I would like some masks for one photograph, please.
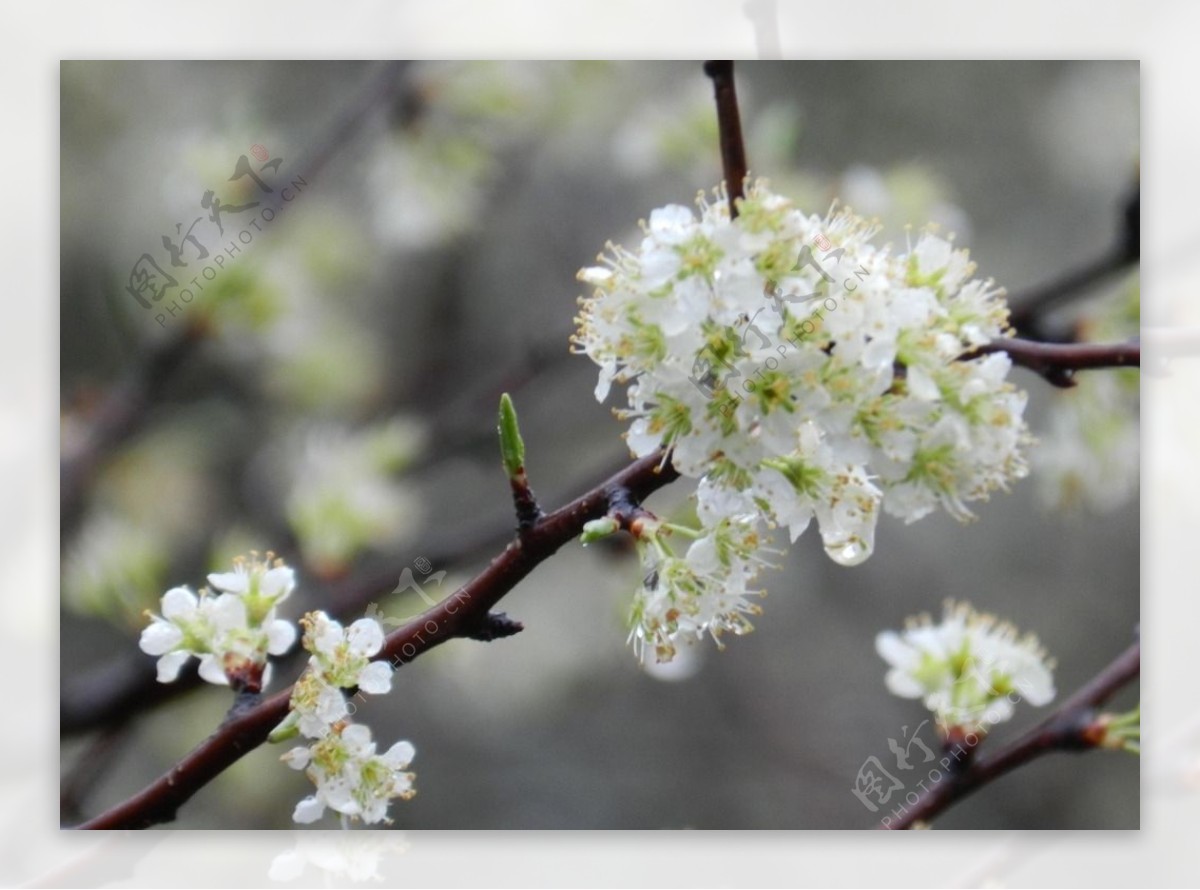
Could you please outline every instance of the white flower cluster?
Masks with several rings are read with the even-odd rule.
[[[301,621],[304,631],[302,645],[311,655],[308,665],[294,687],[290,707],[301,733],[310,738],[319,738],[329,733],[332,725],[344,719],[350,713],[342,689],[355,688],[370,694],[385,694],[390,691],[393,671],[390,665],[382,661],[369,661],[383,647],[384,635],[380,624],[372,618],[358,619],[348,629],[331,619],[323,611],[308,613]]]
[[[934,625],[927,615],[909,625],[903,632],[885,631],[876,636],[876,649],[891,667],[885,679],[890,692],[905,698],[921,698],[944,730],[954,728],[980,733],[1012,716],[1015,702],[1023,700],[1040,707],[1054,699],[1053,664],[1032,634],[1019,637],[1016,628],[996,620],[993,616],[977,613],[967,605],[947,602],[942,622]]]
[[[596,289],[583,304],[573,345],[602,367],[595,396],[604,401],[613,382],[627,384],[627,442],[637,457],[667,447],[680,474],[700,480],[696,506],[707,536],[726,521],[746,529],[786,527],[793,542],[815,518],[827,552],[836,562],[852,566],[871,556],[880,508],[911,522],[942,506],[961,521],[972,517],[967,505],[1025,474],[1025,395],[1005,380],[1012,362],[1002,353],[964,360],[964,354],[1006,332],[1007,307],[992,282],[975,279],[965,251],[927,231],[906,254],[872,245],[873,228],[847,210],[820,217],[804,214],[760,182],[738,204],[739,216],[731,221],[727,200],[698,200],[700,214],[676,204],[653,211],[637,252],[610,245],[604,266],[582,269],[579,278]],[[682,585],[650,564],[652,578],[635,609],[635,638],[658,638],[676,611],[693,615],[711,631],[745,626],[739,583],[753,576],[741,555],[695,585],[689,573]],[[716,592],[728,599],[722,606],[709,598]]]
[[[376,755],[369,728],[348,722],[351,708],[342,690],[354,688],[373,695],[390,692],[393,670],[387,662],[370,660],[383,648],[384,634],[378,622],[369,618],[358,619],[348,629],[318,610],[302,618],[304,648],[311,653],[310,662],[292,690],[289,716],[271,735],[276,741],[298,731],[315,742],[308,746],[295,747],[281,758],[291,767],[305,770],[316,787],[315,793],[299,802],[292,816],[296,822],[316,822],[328,807],[348,818],[374,823],[385,819],[390,799],[412,797],[412,773],[403,772],[415,753],[409,741],[398,742],[382,755]]]
[[[151,614],[152,623],[142,631],[139,646],[148,655],[158,656],[157,673],[159,682],[173,682],[186,662],[193,656],[200,658],[199,675],[208,682],[258,692],[269,683],[270,671],[267,656],[284,654],[295,641],[296,629],[292,623],[275,617],[276,607],[295,589],[294,571],[268,553],[263,560],[254,552],[249,559],[237,558],[233,572],[208,574],[208,582],[219,594],[205,586],[198,595],[185,586],[172,588],[162,597],[161,616]]]
[[[414,795],[413,774],[405,771],[416,751],[408,741],[399,741],[382,754],[378,754],[369,728],[359,723],[339,726],[310,747],[295,747],[281,758],[287,765],[298,770],[304,769],[317,787],[316,793],[299,801],[292,817],[298,823],[311,823],[321,818],[327,807],[349,818],[359,818],[369,824],[385,821],[390,801],[395,798],[408,799]]]
[[[703,535],[676,525],[645,522],[639,527],[638,542],[646,577],[634,600],[630,639],[640,660],[648,647],[653,649],[657,663],[674,659],[677,641],[691,642],[709,634],[720,647],[723,632],[741,635],[753,629],[747,616],[760,614],[761,609],[749,599],[763,594],[750,588],[760,568],[766,564],[757,521],[753,516],[724,517]],[[683,557],[676,555],[666,540],[673,532],[694,538]]]

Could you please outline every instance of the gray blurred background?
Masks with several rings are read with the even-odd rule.
[[[592,397],[596,367],[566,350],[581,287],[574,277],[609,241],[635,242],[637,220],[664,203],[687,203],[721,178],[710,86],[697,63],[409,65],[396,68],[397,84],[355,128],[338,126],[338,114],[378,88],[381,63],[67,63],[62,64],[62,399],[64,452],[70,457],[116,382],[184,326],[201,318],[210,334],[167,376],[131,435],[105,456],[63,518],[62,684],[65,710],[94,682],[154,666],[135,646],[141,611],[173,584],[197,584],[234,551],[272,548],[298,567],[301,587],[283,609],[295,618],[341,583],[429,559],[446,593],[498,552],[513,518],[493,436],[496,398],[510,390],[520,413],[533,485],[546,507],[558,506],[623,464],[622,425]],[[640,570],[624,546],[567,547],[511,593],[500,606],[527,626],[520,636],[488,644],[457,640],[400,669],[392,693],[361,711],[382,744],[404,737],[416,744],[417,798],[391,808],[396,828],[870,828],[878,818],[850,793],[860,766],[871,755],[891,765],[887,742],[926,719],[920,704],[889,695],[874,635],[957,597],[1035,631],[1056,661],[1062,699],[1129,643],[1140,611],[1137,494],[1107,512],[1048,510],[1033,478],[979,506],[971,526],[939,514],[910,526],[884,516],[873,558],[853,570],[832,564],[811,531],[789,551],[751,636],[698,649],[673,672],[644,671],[626,645],[626,613]],[[751,170],[817,213],[837,197],[885,225],[881,240],[904,241],[906,225],[934,221],[957,234],[985,275],[1016,293],[1103,254],[1116,236],[1121,201],[1137,172],[1139,66],[1127,62],[738,63],[736,70]],[[288,175],[334,126],[336,150],[296,198],[204,295],[162,327],[124,291],[132,263],[170,231],[200,214],[200,194],[225,189],[236,158],[263,144]],[[220,722],[230,695],[206,686],[101,730],[63,732],[64,823],[122,800],[165,770]],[[937,828],[1137,828],[1138,761],[1122,754],[1046,757],[951,809]],[[368,539],[334,556],[320,552],[284,509],[316,442],[390,428],[403,456],[388,464],[387,506]],[[181,810],[178,828],[284,828],[310,784],[266,746],[245,757]],[[1021,370],[1034,435],[1063,394]],[[414,593],[390,594],[391,581],[373,598],[383,614],[401,620],[424,607]],[[671,486],[648,504],[661,515],[686,510],[687,486]],[[993,743],[1041,719],[1037,709],[1022,705]]]

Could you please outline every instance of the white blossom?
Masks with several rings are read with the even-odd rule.
[[[265,560],[260,560],[255,552],[250,559],[239,557],[234,559],[234,572],[208,574],[207,580],[214,589],[236,595],[242,599],[251,615],[251,619],[258,622],[291,594],[295,587],[295,572],[280,560],[272,561],[270,553]]]
[[[391,689],[392,667],[384,661],[371,662],[370,658],[381,651],[384,641],[384,633],[379,622],[371,618],[360,618],[348,628],[331,619],[323,611],[311,612],[302,622],[305,628],[303,645],[312,655],[312,661],[326,681],[333,685],[344,688],[357,687],[371,694],[385,694]]]
[[[415,794],[413,773],[404,771],[415,755],[414,747],[407,741],[397,742],[382,754],[377,754],[369,727],[359,724],[339,724],[309,747],[294,747],[280,758],[293,769],[304,770],[315,786],[315,792],[298,803],[293,814],[294,821],[301,823],[315,822],[329,809],[369,824],[386,821],[389,804],[394,798],[409,799]]]
[[[332,725],[344,719],[350,711],[342,689],[356,688],[370,694],[384,694],[390,691],[393,669],[386,661],[370,661],[371,657],[379,653],[384,643],[383,629],[378,622],[370,618],[358,619],[348,629],[319,610],[308,614],[300,621],[304,629],[302,644],[311,654],[308,666],[294,687],[290,703],[291,715],[301,733],[311,738],[320,738],[329,732]]]
[[[761,554],[756,517],[745,516],[725,519],[707,534],[694,540],[683,557],[675,555],[666,540],[667,532],[660,529],[645,528],[640,542],[645,580],[634,601],[630,638],[640,658],[647,648],[653,650],[657,663],[669,661],[675,656],[677,642],[692,643],[708,634],[720,646],[723,633],[741,635],[753,630],[748,617],[759,614],[761,609],[751,600],[762,596],[750,587],[764,561]]]
[[[956,727],[981,732],[1012,717],[1014,703],[1023,700],[1040,707],[1054,699],[1053,664],[1032,634],[1020,636],[1013,626],[997,621],[993,616],[977,613],[967,605],[947,602],[942,622],[935,624],[926,616],[909,624],[903,632],[883,631],[876,638],[876,651],[891,665],[885,680],[890,691],[904,698],[921,698],[944,728]]]
[[[295,585],[293,571],[277,561],[272,569],[255,557],[252,561],[237,559],[234,573],[209,575],[210,582],[224,592],[217,594],[205,587],[196,593],[186,586],[171,588],[161,599],[161,615],[150,615],[152,621],[141,633],[139,646],[147,655],[158,656],[157,675],[159,682],[173,682],[191,657],[200,658],[199,675],[208,682],[219,685],[235,684],[258,691],[269,682],[268,655],[283,655],[295,641],[297,631],[292,623],[275,617],[275,605],[289,594]]]

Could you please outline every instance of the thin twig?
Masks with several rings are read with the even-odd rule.
[[[1140,674],[1140,643],[1134,643],[1040,724],[990,755],[979,757],[959,772],[949,771],[945,777],[922,792],[914,805],[898,807],[901,811],[885,817],[877,828],[888,830],[912,829],[917,823],[927,823],[953,804],[1014,769],[1052,751],[1081,751],[1097,747],[1098,739],[1095,731],[1096,709]]]
[[[713,82],[718,120],[720,148],[731,217],[736,218],[738,214],[736,202],[744,197],[744,185],[747,174],[747,164],[733,73],[733,61],[709,61],[704,64],[704,72]]]
[[[1055,386],[1066,388],[1075,386],[1074,373],[1079,370],[1140,366],[1140,343],[1136,341],[1104,344],[1082,343],[1049,343],[1013,338],[998,338],[962,357],[968,359],[989,353],[1006,352],[1015,364],[1033,371]]]
[[[1119,233],[1116,242],[1100,256],[1077,269],[1071,270],[1053,280],[1013,295],[1008,302],[1012,308],[1010,322],[1017,331],[1028,336],[1041,336],[1040,324],[1045,314],[1066,302],[1082,295],[1108,278],[1139,261],[1140,257],[1140,187],[1134,186],[1122,207]]]
[[[481,628],[500,619],[488,617],[492,608],[539,564],[581,533],[584,523],[605,516],[615,495],[638,502],[679,476],[661,452],[637,460],[608,481],[538,521],[534,528],[510,543],[480,574],[446,599],[387,636],[381,655],[398,668],[452,638],[477,635]],[[79,826],[88,829],[143,828],[173,819],[179,807],[234,762],[264,742],[272,729],[287,715],[291,691],[290,687],[231,719],[159,779],[134,796]]]

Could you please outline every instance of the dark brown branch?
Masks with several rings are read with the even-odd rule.
[[[1066,388],[1075,386],[1074,373],[1079,370],[1140,366],[1140,343],[1136,341],[1106,344],[1078,343],[1046,343],[1021,339],[999,338],[964,356],[967,360],[987,353],[1006,352],[1015,364],[1033,371],[1055,386]]]
[[[725,183],[729,201],[731,218],[736,218],[738,214],[736,202],[744,197],[744,185],[747,174],[747,164],[733,73],[733,61],[709,61],[704,64],[704,73],[713,80],[719,131],[719,137]]]
[[[1122,206],[1120,229],[1116,242],[1102,255],[1082,267],[1068,272],[1053,280],[1012,296],[1009,301],[1012,311],[1010,322],[1019,333],[1030,336],[1045,337],[1040,327],[1043,316],[1061,304],[1082,295],[1108,278],[1139,261],[1140,257],[1140,188],[1135,186]]]
[[[520,472],[510,479],[510,485],[519,531],[524,533],[533,528],[544,514],[529,483],[525,468],[521,467]]]
[[[173,684],[158,683],[154,662],[139,651],[126,651],[64,680],[60,695],[59,722],[61,735],[65,737],[124,723],[168,700],[173,700],[205,685],[198,677],[193,662]],[[443,568],[465,567],[487,557],[511,538],[511,525],[488,521],[467,529],[457,529],[452,534],[428,540],[409,549],[408,556],[397,556],[357,569],[354,574],[314,591],[326,612],[338,619],[356,619],[370,603],[386,596],[393,590],[403,570],[410,565],[412,553],[420,553],[433,564]],[[291,667],[292,658],[286,658],[276,665],[277,672]],[[286,556],[288,547],[275,546],[274,551]],[[577,488],[594,483],[589,479],[570,487]],[[607,475],[620,471],[614,468]]]
[[[677,473],[660,452],[636,461],[603,484],[542,519],[529,532],[510,543],[480,574],[446,599],[387,636],[380,658],[388,658],[397,669],[448,640],[478,633],[492,608],[539,564],[581,533],[584,523],[607,514],[614,494],[638,502],[677,478]],[[231,719],[159,779],[134,796],[80,826],[89,829],[142,828],[173,819],[179,807],[234,762],[264,742],[272,729],[287,715],[290,687]],[[492,624],[502,620],[493,615]]]
[[[173,685],[157,684],[153,664],[136,654],[127,658],[121,657],[65,687],[60,700],[60,733],[71,734],[121,721],[201,684],[193,674],[183,677]],[[968,359],[1000,350],[1009,354],[1014,363],[1036,372],[1055,386],[1072,387],[1076,370],[1140,366],[1140,342],[1108,344],[1061,344],[1002,338],[962,357]],[[363,608],[372,599],[389,591],[407,560],[340,583],[331,590],[331,614],[348,615]],[[627,532],[631,521],[644,513],[631,512],[614,502],[615,515]],[[492,543],[498,536],[488,529],[468,551],[474,552]],[[441,564],[456,559],[451,555],[433,561]],[[514,485],[514,498],[519,493]]]
[[[917,823],[928,823],[953,804],[1016,768],[1050,752],[1087,750],[1097,747],[1103,736],[1096,731],[1097,708],[1140,674],[1140,643],[1134,643],[1040,724],[990,755],[979,757],[959,771],[951,771],[940,781],[928,787],[913,806],[904,806],[902,812],[884,817],[878,828],[888,830],[912,829]]]
[[[60,733],[71,734],[120,721],[201,684],[194,676],[182,677],[174,685],[157,684],[152,664],[138,655],[127,658],[120,658],[64,688],[60,703]],[[1140,342],[1109,344],[1057,344],[1001,338],[963,357],[967,359],[1000,350],[1008,353],[1015,363],[1034,371],[1057,387],[1073,387],[1076,370],[1140,366]],[[347,615],[361,609],[373,598],[390,590],[406,561],[337,584],[332,592],[330,611],[336,615]],[[478,544],[468,549],[473,552],[495,541],[498,535],[489,530],[481,536]],[[625,530],[638,514],[632,512],[621,520],[622,504],[613,504]],[[435,562],[441,564],[454,558],[448,556]],[[514,497],[520,494],[514,484]]]
[[[489,612],[477,625],[463,631],[462,636],[470,639],[488,642],[515,635],[524,629],[522,622],[509,618],[505,612]]]

